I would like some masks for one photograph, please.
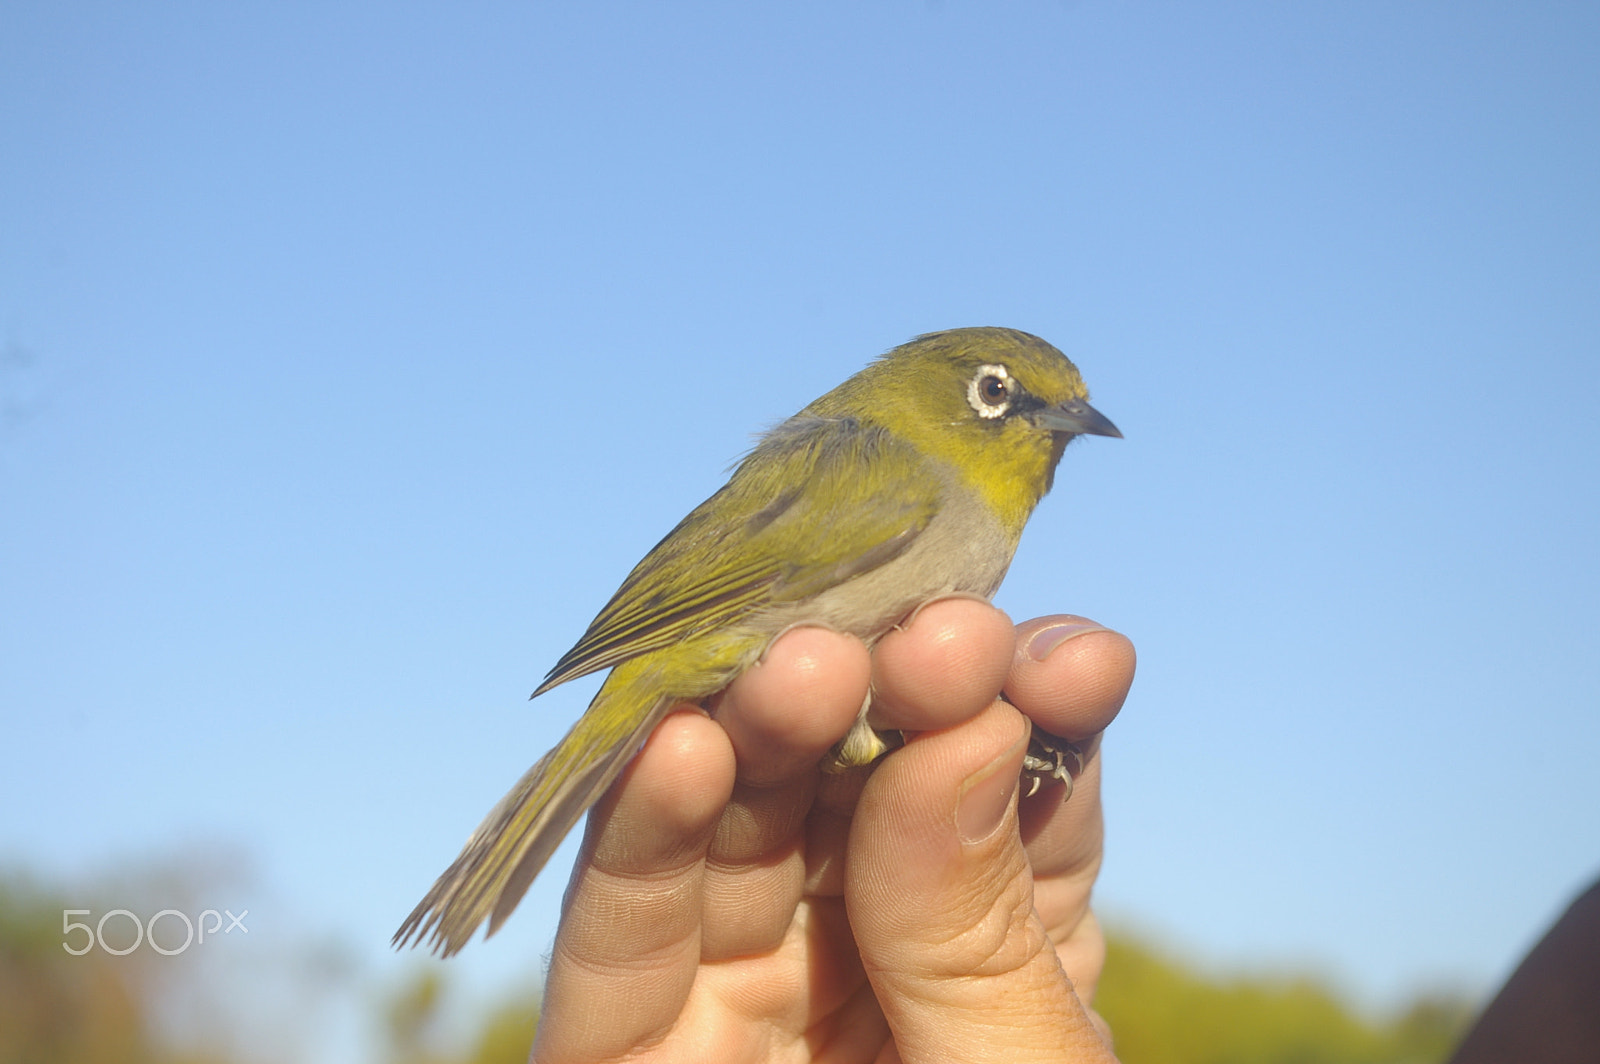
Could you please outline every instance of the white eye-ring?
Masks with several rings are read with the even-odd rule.
[[[990,419],[1003,417],[1007,413],[1018,390],[1018,386],[1010,376],[1004,365],[986,364],[979,367],[968,384],[967,397],[970,406],[981,418]]]

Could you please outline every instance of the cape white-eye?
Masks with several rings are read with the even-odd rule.
[[[487,917],[490,935],[503,923],[570,828],[610,784],[671,706],[708,699],[758,660],[773,639],[795,625],[817,625],[856,635],[869,646],[929,600],[951,595],[991,596],[1001,583],[1032,508],[1049,489],[1064,447],[1078,434],[1122,435],[1088,400],[1077,367],[1037,336],[1002,328],[966,328],[924,335],[897,347],[765,435],[737,467],[726,485],[682,520],[633,570],[574,647],[560,659],[534,694],[605,667],[612,670],[582,718],[495,807],[394,936],[397,946],[428,939],[446,957],[460,950]],[[833,755],[836,767],[868,763],[886,748],[867,725],[865,705],[860,720]]]

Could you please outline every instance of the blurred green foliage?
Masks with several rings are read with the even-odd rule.
[[[442,966],[432,965],[418,972],[391,994],[384,1007],[389,1049],[387,1064],[524,1064],[527,1060],[537,1024],[536,994],[514,995],[488,1014],[465,1054],[439,1049],[434,1028],[439,1025],[448,995]]]
[[[1094,1005],[1114,1031],[1116,1051],[1123,1064],[1436,1064],[1446,1059],[1470,1022],[1474,1009],[1465,999],[1433,995],[1416,998],[1391,1019],[1372,1020],[1361,1017],[1312,978],[1261,976],[1222,978],[1204,975],[1128,935],[1110,935],[1106,966]]]
[[[1444,1061],[1472,1018],[1464,999],[1422,996],[1385,1019],[1363,1018],[1313,978],[1216,977],[1164,955],[1132,936],[1112,934],[1095,1006],[1112,1026],[1122,1064],[1437,1064]],[[173,1045],[156,1019],[185,987],[156,969],[159,955],[141,949],[120,958],[96,949],[78,957],[63,950],[62,896],[21,877],[0,875],[0,1064],[225,1064],[245,1058],[223,1049]],[[519,1064],[526,1060],[537,1022],[536,991],[525,988],[483,1015],[475,1033],[465,1038],[440,1033],[462,1006],[448,991],[448,966],[429,964],[408,974],[401,983],[361,998],[376,1002],[371,1019],[387,1043],[374,1051],[387,1064]],[[280,1022],[292,1028],[296,1017],[286,1014]]]
[[[203,1052],[178,1052],[161,1046],[153,1030],[154,998],[163,985],[137,953],[119,957],[97,950],[75,957],[63,949],[63,899],[19,875],[0,877],[0,1064],[223,1064],[223,1059]]]
[[[183,1021],[195,1019],[194,1003],[199,983],[215,977],[215,970],[183,963],[142,947],[120,957],[97,947],[75,956],[62,945],[82,946],[80,933],[64,934],[63,910],[72,909],[104,913],[114,908],[94,890],[51,890],[20,874],[0,872],[0,1064],[232,1064],[293,1057],[293,1050],[253,1044],[248,1055],[237,1047],[251,1044],[248,1033],[217,1039],[215,1032],[183,1030]],[[537,1022],[537,991],[524,989],[484,1015],[478,1030],[459,1047],[447,1048],[438,1030],[458,1004],[449,998],[446,966],[432,964],[415,972],[399,985],[368,996],[352,985],[357,1000],[377,1000],[372,1019],[388,1038],[378,1055],[387,1064],[524,1064]],[[160,870],[160,896],[171,898],[207,873],[185,866]],[[270,1018],[287,1031],[306,1019],[292,996],[277,1003],[284,1015]],[[121,878],[117,897],[141,897],[140,872]],[[313,955],[290,968],[297,978],[325,967]]]

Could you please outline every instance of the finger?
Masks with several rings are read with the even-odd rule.
[[[679,1016],[699,966],[704,856],[734,782],[734,759],[724,731],[695,710],[671,714],[655,730],[641,752],[591,812],[583,846],[567,895],[549,970],[535,1057],[566,1060],[619,1059],[633,1047],[658,1041]]]
[[[1006,684],[1006,696],[1044,730],[1074,740],[1088,758],[1074,780],[1070,800],[1063,802],[1061,788],[1048,788],[1020,804],[1021,833],[1035,878],[1034,905],[1057,947],[1059,959],[1085,1002],[1091,1001],[1104,961],[1104,938],[1090,910],[1091,891],[1100,867],[1104,834],[1100,790],[1102,763],[1099,736],[1122,707],[1133,678],[1136,653],[1127,638],[1076,615],[1057,615],[1031,620],[1017,626],[1017,651]]]
[[[926,733],[889,755],[867,783],[856,810],[849,848],[846,901],[863,962],[904,1061],[946,1060],[955,1045],[971,1060],[1112,1060],[1110,1053],[1061,969],[1051,941],[1033,910],[1031,874],[1017,832],[1016,798],[1028,724],[1013,707],[996,701],[970,720],[952,728]]]
[[[871,662],[864,645],[853,636],[815,627],[797,627],[782,634],[768,649],[761,661],[736,679],[717,702],[715,717],[728,733],[739,760],[739,782],[760,786],[789,780],[814,768],[822,754],[845,734],[862,704],[870,677]]]
[[[1043,730],[1074,742],[1087,758],[1075,777],[1070,800],[1063,802],[1060,788],[1047,788],[1022,804],[1022,832],[1036,875],[1053,875],[1077,872],[1092,882],[1100,852],[1099,735],[1122,707],[1133,678],[1136,655],[1129,639],[1083,618],[1070,615],[1057,615],[1029,621],[1017,626],[1016,652],[1005,685],[1006,697]]]
[[[973,717],[997,697],[1013,660],[1015,637],[1011,623],[1004,613],[984,602],[964,597],[938,600],[919,610],[905,625],[885,635],[875,647],[872,660],[875,724],[880,716],[885,726],[917,731],[939,729]]]
[[[974,716],[996,698],[1014,652],[1014,636],[1009,618],[986,602],[968,597],[954,597],[929,602],[877,643],[872,654],[873,725],[915,732],[946,727]],[[867,767],[823,778],[817,804],[823,815],[813,815],[808,855],[811,870],[806,889],[811,893],[834,894],[843,891],[842,867],[837,860],[850,829],[850,817],[871,769]]]
[[[732,684],[716,706],[716,719],[726,729],[738,759],[738,782],[716,832],[708,859],[703,957],[709,961],[773,950],[788,932],[805,888],[810,848],[807,844],[808,821],[818,781],[818,761],[852,724],[868,690],[870,661],[865,647],[857,638],[818,628],[804,627],[790,630],[773,643],[761,661]]]
[[[1095,737],[1111,723],[1122,706],[1132,682],[1136,660],[1134,647],[1126,637],[1079,616],[1062,614],[1029,620],[1015,627],[1015,652],[1003,684],[1007,698],[1052,734],[1074,741]]]

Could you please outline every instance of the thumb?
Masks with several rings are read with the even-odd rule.
[[[919,735],[888,757],[869,777],[853,816],[846,865],[846,904],[860,954],[903,1061],[1115,1061],[1110,1049],[1075,993],[1033,904],[1033,878],[1018,832],[1016,797],[1029,726],[1026,717],[998,700],[975,717],[956,726]]]

